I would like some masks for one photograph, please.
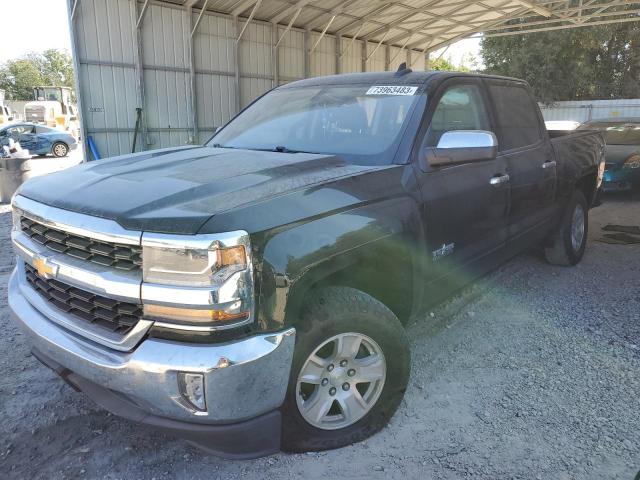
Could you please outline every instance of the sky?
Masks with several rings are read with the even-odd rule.
[[[50,48],[71,50],[68,26],[66,0],[0,0],[0,8],[3,13],[2,17],[2,32],[0,40],[0,63],[19,57],[31,52],[40,52]],[[433,53],[431,58],[436,58],[442,54],[444,58],[451,60],[454,65],[459,65],[463,57],[469,53],[480,59],[480,47],[478,38],[461,40],[444,51],[443,49]],[[30,32],[40,32],[40,34],[25,35],[25,28]]]
[[[19,57],[31,52],[40,52],[51,48],[71,50],[70,45],[66,4],[66,0],[0,0],[0,11],[2,11],[2,32],[0,36],[0,64],[10,59]],[[29,31],[29,35],[24,34]]]

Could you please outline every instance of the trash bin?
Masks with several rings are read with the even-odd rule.
[[[31,158],[0,158],[0,203],[8,203],[15,192],[24,181],[29,178],[31,167]]]

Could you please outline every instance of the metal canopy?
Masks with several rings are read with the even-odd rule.
[[[433,51],[461,39],[480,33],[490,36],[503,36],[534,32],[640,20],[640,1],[623,0],[442,0],[200,0],[164,0],[170,3],[182,5],[188,2],[196,9],[205,6],[208,10],[238,17],[265,21],[291,28],[299,28],[320,33],[374,42],[422,51]],[[514,25],[513,19],[520,20]]]

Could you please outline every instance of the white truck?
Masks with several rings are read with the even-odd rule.
[[[77,139],[79,138],[79,127],[77,106],[73,103],[73,91],[67,87],[43,86],[45,87],[34,87],[34,101],[27,103],[24,108],[24,119],[28,122],[45,125],[51,127],[67,131]]]

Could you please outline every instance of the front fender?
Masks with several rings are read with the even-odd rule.
[[[260,273],[259,321],[263,328],[278,328],[292,323],[310,288],[341,272],[341,281],[353,280],[349,274],[357,270],[360,277],[371,280],[372,284],[390,282],[389,291],[395,288],[405,290],[411,299],[413,291],[411,242],[420,230],[419,211],[414,200],[407,196],[384,200],[297,224],[285,230],[271,233],[265,238]]]

